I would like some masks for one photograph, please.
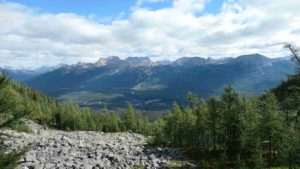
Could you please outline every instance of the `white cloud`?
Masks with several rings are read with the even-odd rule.
[[[173,2],[173,6],[174,10],[179,11],[177,12],[191,13],[201,11],[204,9],[205,5],[205,4],[207,0],[174,0]]]
[[[101,57],[116,55],[123,57],[132,56],[156,56],[155,59],[175,59],[182,56],[200,56],[211,57],[234,56],[252,53],[261,53],[271,57],[283,56],[287,54],[281,44],[285,42],[300,43],[300,9],[300,1],[290,0],[275,0],[271,2],[267,0],[231,0],[224,3],[220,13],[216,14],[208,14],[203,11],[208,0],[174,0],[172,6],[157,10],[152,10],[141,7],[134,8],[127,19],[118,19],[105,23],[100,21],[93,16],[80,16],[75,14],[65,13],[56,14],[42,13],[33,9],[19,4],[4,2],[0,3],[0,66],[28,66],[53,65],[62,62],[69,63],[94,61]],[[161,1],[163,0],[146,0],[150,2]]]

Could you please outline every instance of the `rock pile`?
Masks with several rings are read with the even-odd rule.
[[[69,132],[54,130],[48,130],[28,120],[27,124],[30,125],[34,132],[29,134],[25,133],[20,133],[9,130],[1,131],[10,136],[6,138],[5,143],[10,150],[17,150],[23,147],[28,147],[29,151],[26,153],[21,161],[19,168],[22,169],[48,169],[59,168],[82,169],[126,169],[138,167],[145,168],[167,168],[173,160],[182,160],[182,155],[178,150],[169,148],[146,148],[145,146],[147,138],[142,135],[130,133],[110,133],[88,132]]]

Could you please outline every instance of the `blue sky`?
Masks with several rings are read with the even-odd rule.
[[[136,0],[121,0],[122,3],[120,3],[120,0],[25,0],[27,1],[21,0],[12,0],[8,2],[14,2],[26,5],[35,8],[39,9],[41,12],[60,13],[75,13],[81,15],[86,15],[95,14],[101,17],[117,17],[121,12],[127,13],[130,11],[130,7],[134,5]]]
[[[272,4],[269,0],[0,0],[0,67],[37,67],[45,65],[50,66],[56,65],[61,63],[72,64],[79,62],[96,62],[100,57],[117,56],[124,58],[131,56],[147,56],[154,60],[174,60],[180,57],[191,57],[195,56],[216,58],[225,57],[234,57],[245,54],[258,53],[271,57],[280,57],[287,56],[288,52],[282,48],[284,43],[289,42],[300,45],[300,0],[272,0]]]
[[[108,18],[118,18],[122,13],[125,18],[129,15],[131,10],[136,4],[138,0],[25,0],[27,1],[21,0],[7,0],[7,2],[13,2],[22,4],[37,9],[41,12],[54,13],[75,13],[79,15],[86,15],[84,16],[92,15],[96,15],[99,17]],[[218,13],[220,10],[224,1],[225,0],[210,0],[207,4],[205,8],[204,13]],[[156,10],[172,6],[172,0],[165,0],[160,2],[154,3],[146,3],[148,2],[143,3],[142,7],[148,8],[152,10]]]

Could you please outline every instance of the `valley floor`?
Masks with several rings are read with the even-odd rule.
[[[128,133],[111,133],[89,132],[69,132],[54,130],[48,130],[30,121],[25,122],[32,128],[33,132],[28,134],[26,133],[20,133],[10,130],[3,130],[2,132],[6,134],[5,143],[8,146],[9,150],[18,150],[24,147],[28,147],[28,151],[21,160],[18,168],[23,169],[50,169],[54,168],[91,169],[98,169],[105,168],[109,169],[130,168],[166,168],[174,163],[183,162],[183,157],[179,150],[168,148],[147,148],[146,145],[147,137],[138,134]]]

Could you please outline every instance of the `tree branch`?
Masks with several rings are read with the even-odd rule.
[[[294,46],[291,44],[287,44],[285,45],[284,46],[284,47],[289,49],[292,54],[292,56],[298,63],[299,65],[300,63],[300,57],[298,53],[299,49],[298,49]]]

